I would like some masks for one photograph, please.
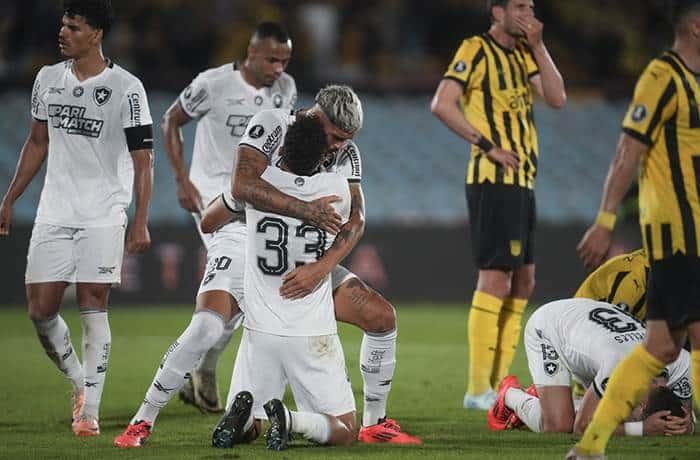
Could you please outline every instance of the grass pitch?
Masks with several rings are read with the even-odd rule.
[[[362,457],[391,459],[436,458],[512,460],[561,459],[576,439],[571,435],[539,435],[524,431],[492,433],[485,427],[485,413],[461,409],[466,377],[466,308],[458,305],[399,305],[399,343],[396,372],[389,402],[389,412],[406,430],[423,438],[423,446],[354,445],[348,448],[317,447],[298,439],[290,450],[280,453],[266,450],[262,438],[253,444],[222,451],[210,447],[211,430],[219,417],[201,414],[175,398],[162,412],[150,441],[140,449],[122,450],[112,447],[112,439],[125,427],[140,403],[165,350],[186,326],[191,315],[191,307],[175,306],[112,307],[110,315],[113,345],[101,411],[101,437],[75,438],[70,431],[69,385],[45,355],[22,308],[0,308],[0,458],[131,459],[135,458],[200,459],[273,458],[283,459],[312,458],[353,459]],[[608,459],[700,460],[700,436],[669,438],[615,438],[608,449]],[[341,324],[340,331],[360,415],[362,406],[362,382],[358,368],[361,331]],[[222,357],[219,368],[219,386],[225,399],[237,344],[241,335],[237,333],[232,344]],[[66,308],[63,314],[71,329],[74,345],[80,350],[80,322],[75,308]],[[525,385],[530,382],[522,347],[512,369]]]

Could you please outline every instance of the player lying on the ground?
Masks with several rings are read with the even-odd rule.
[[[227,447],[255,439],[260,431],[261,422],[265,417],[271,422],[266,437],[268,449],[282,450],[287,448],[291,432],[298,433],[317,443],[335,445],[349,445],[356,439],[355,402],[345,365],[343,350],[338,336],[333,302],[331,274],[327,274],[310,294],[297,299],[284,299],[279,292],[285,276],[297,266],[315,261],[332,245],[335,236],[297,219],[263,211],[246,204],[245,211],[247,234],[244,281],[244,329],[233,372],[231,391],[236,396],[213,432],[214,447]],[[285,147],[279,166],[267,168],[262,177],[279,190],[306,201],[332,195],[339,197],[333,206],[345,223],[349,218],[351,203],[348,182],[342,174],[320,172],[319,165],[326,156],[325,136],[321,122],[317,117],[302,117],[289,127],[285,137]],[[281,401],[287,384],[291,387],[298,411],[289,411]],[[240,205],[226,192],[222,201],[233,211]],[[203,216],[202,227],[206,227],[211,216],[207,209]],[[213,208],[222,204],[218,199]]]
[[[488,412],[487,421],[489,428],[495,431],[504,430],[524,424],[534,432],[583,432],[590,421],[606,387],[609,376],[617,364],[635,347],[644,340],[646,332],[642,323],[621,309],[611,304],[585,299],[566,299],[548,303],[540,308],[530,317],[525,328],[524,338],[529,368],[535,386],[523,392],[515,375],[504,378],[499,387],[497,401]],[[675,397],[671,398],[662,390],[654,390],[650,402],[646,400],[632,418],[617,428],[616,434],[639,435],[676,435],[694,433],[691,404],[690,363],[689,354],[683,349],[678,359],[669,365],[655,380],[650,390],[656,387],[668,387]],[[572,378],[587,388],[579,409],[575,413],[570,386]],[[659,408],[658,397],[665,401]],[[673,401],[682,405],[675,408]],[[653,414],[650,409],[657,409]]]

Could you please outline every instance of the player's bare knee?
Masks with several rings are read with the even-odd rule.
[[[378,333],[390,331],[396,328],[396,313],[394,307],[376,291],[371,292],[370,300],[365,310],[368,314],[365,331],[368,332]]]
[[[682,347],[677,345],[672,341],[666,341],[649,339],[648,335],[645,344],[645,346],[648,352],[653,356],[664,363],[670,363],[677,359],[678,356]]]

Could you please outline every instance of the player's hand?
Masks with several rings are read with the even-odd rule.
[[[500,165],[506,169],[511,169],[517,171],[519,167],[519,157],[517,153],[499,148],[495,146],[485,154],[494,162]]]
[[[653,413],[643,420],[643,432],[644,436],[664,435],[666,431],[667,423],[666,419],[672,412],[667,410],[664,410]]]
[[[520,28],[527,41],[531,48],[538,46],[543,43],[543,23],[539,21],[535,16],[531,16],[524,18],[516,18],[515,21]]]
[[[200,192],[198,190],[188,177],[182,179],[177,181],[177,196],[179,203],[182,208],[191,212],[198,212],[204,208]]]
[[[683,409],[685,415],[681,417],[670,415],[666,417],[666,428],[664,434],[668,436],[675,436],[679,435],[692,434],[694,429],[691,413],[684,408]]]
[[[149,231],[146,225],[139,225],[135,224],[130,227],[127,238],[126,247],[128,253],[138,253],[144,251],[150,246],[151,242]]]
[[[596,268],[602,263],[609,250],[612,240],[612,231],[604,228],[594,223],[586,232],[577,247],[577,251],[581,259],[586,267],[591,269]]]
[[[298,267],[283,276],[283,283],[280,289],[280,295],[286,299],[293,300],[302,298],[313,292],[322,280],[328,275],[329,271],[321,262],[313,262]]]
[[[339,196],[332,195],[324,197],[311,201],[306,204],[305,216],[305,220],[327,232],[334,235],[338,233],[342,225],[342,218],[335,210],[332,204],[341,200]]]
[[[10,232],[10,228],[12,219],[12,205],[6,204],[4,200],[0,206],[0,236],[8,236]]]

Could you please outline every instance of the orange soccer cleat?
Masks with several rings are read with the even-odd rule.
[[[114,446],[121,448],[133,448],[142,446],[150,436],[152,429],[152,425],[145,421],[137,421],[136,423],[128,425],[124,432],[114,439]]]
[[[381,443],[404,444],[411,444],[415,445],[422,444],[422,440],[405,432],[402,432],[399,424],[394,419],[386,418],[381,422],[367,427],[361,426],[358,436],[358,441],[364,443]]]
[[[521,386],[516,376],[512,375],[508,375],[500,382],[496,400],[487,413],[487,426],[492,431],[503,431],[511,428],[509,421],[510,417],[515,413],[505,405],[505,396],[508,389],[513,388],[521,389]]]

